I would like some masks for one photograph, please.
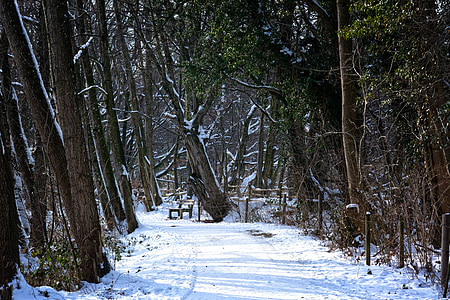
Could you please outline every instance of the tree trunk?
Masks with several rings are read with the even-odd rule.
[[[242,128],[241,139],[240,137],[239,145],[234,164],[231,173],[230,185],[240,185],[242,181],[242,177],[245,171],[244,158],[246,152],[248,137],[248,132],[250,123],[256,110],[256,106],[252,106],[249,113],[248,113],[247,117],[244,121]]]
[[[31,109],[32,116],[43,142],[43,144],[56,178],[58,187],[64,202],[65,211],[69,217],[72,232],[76,232],[77,223],[75,217],[71,191],[71,184],[67,172],[67,164],[64,147],[59,125],[56,121],[55,115],[45,88],[30,44],[24,27],[22,23],[18,8],[13,0],[0,1],[0,20],[7,35],[19,75],[21,79],[28,103]]]
[[[39,132],[35,132],[35,139],[34,152],[32,153],[34,160],[34,171],[35,195],[37,206],[37,210],[34,212],[32,212],[32,218],[34,218],[33,213],[40,220],[35,223],[43,225],[42,230],[45,230],[45,234],[46,242],[48,242],[48,234],[46,229],[47,209],[47,188],[49,179],[48,172],[48,164],[45,158],[43,147],[41,139]],[[31,235],[36,239],[42,236],[39,228],[32,229],[31,230]],[[30,223],[34,224],[34,220]]]
[[[0,208],[0,225],[0,246],[0,290],[2,295],[7,293],[1,289],[7,290],[7,286],[17,273],[17,267],[19,264],[19,248],[18,243],[19,237],[18,216],[14,193],[15,182],[11,164],[10,149],[9,141],[4,140],[7,136],[4,129],[5,112],[2,104],[3,100],[0,93],[0,114],[2,117],[2,121],[0,121]],[[3,15],[2,6],[0,3],[0,15]]]
[[[114,211],[117,220],[121,221],[125,220],[125,214],[123,206],[122,207],[120,192],[116,182],[112,165],[110,153],[105,137],[105,131],[102,123],[102,119],[97,98],[97,91],[93,87],[95,84],[93,69],[89,59],[88,51],[82,51],[81,60],[86,80],[86,84],[89,89],[87,98],[88,100],[89,108],[88,112],[91,123],[95,144],[95,148],[100,165],[103,179],[110,203]],[[85,27],[86,18],[84,16],[84,9],[79,5],[84,5],[84,0],[78,0],[78,6],[83,13],[80,24],[80,28],[82,32],[86,32]]]
[[[227,215],[231,208],[230,202],[225,194],[220,189],[206,153],[203,142],[199,138],[197,134],[188,133],[185,140],[187,152],[192,169],[192,173],[189,180],[194,190],[194,192],[205,211],[209,213],[215,222],[220,222]]]
[[[275,149],[275,136],[274,131],[273,124],[270,124],[268,128],[268,133],[266,143],[266,149],[264,158],[263,171],[262,170],[263,186],[265,188],[271,188],[275,182],[273,179],[274,171]]]
[[[144,192],[146,195],[146,207],[148,211],[152,210],[154,206],[162,204],[162,199],[157,191],[152,190],[152,180],[154,180],[151,176],[149,169],[148,158],[146,154],[146,144],[144,131],[142,122],[142,118],[138,113],[140,110],[140,106],[138,102],[135,78],[133,72],[133,68],[125,36],[125,31],[122,20],[121,9],[117,0],[113,1],[117,23],[117,33],[120,47],[124,61],[124,66],[131,104],[133,112],[131,116],[136,140],[138,155],[138,161],[141,179],[144,188]]]
[[[86,83],[88,89],[87,94],[88,108],[88,113],[92,129],[92,134],[95,144],[95,150],[100,168],[101,178],[104,184],[107,197],[107,201],[102,205],[108,227],[111,228],[117,224],[114,217],[109,215],[110,210],[109,205],[113,208],[116,219],[122,222],[125,218],[125,215],[121,200],[119,189],[115,178],[108,147],[106,142],[104,129],[97,99],[97,92],[95,88],[94,89],[95,83],[92,66],[89,60],[88,50],[84,50],[80,58],[84,72]],[[77,25],[80,32],[85,33],[86,31],[86,18],[84,12],[84,0],[77,0],[78,8],[81,15],[77,19]],[[86,44],[86,40],[81,42]]]
[[[342,122],[343,142],[344,154],[346,165],[350,203],[355,204],[360,204],[361,200],[360,190],[361,186],[360,171],[358,160],[357,139],[358,139],[357,120],[356,93],[356,75],[353,68],[352,57],[352,40],[339,36],[338,40],[339,48],[340,71],[341,79],[342,115]],[[337,0],[338,28],[341,29],[350,24],[350,14],[349,10],[350,4],[350,0]]]
[[[107,116],[109,127],[109,131],[108,131],[111,143],[111,149],[115,171],[119,178],[121,192],[123,198],[128,229],[129,233],[133,232],[138,226],[137,220],[134,211],[132,200],[132,195],[131,186],[125,164],[125,156],[123,146],[120,141],[120,132],[118,124],[116,112],[114,110],[114,96],[111,73],[111,65],[109,53],[109,46],[105,2],[104,0],[100,0],[96,2],[99,10],[100,44],[100,48],[102,57],[104,84],[107,95],[105,100]]]
[[[18,101],[14,88],[12,87],[9,61],[8,54],[8,41],[6,35],[3,34],[0,41],[0,67],[2,70],[2,88],[7,114],[8,123],[18,163],[19,169],[25,184],[28,196],[28,207],[31,211],[31,232],[30,241],[33,246],[40,248],[44,246],[47,241],[46,232],[46,219],[40,208],[39,202],[35,192],[35,186],[32,162],[28,160],[31,156],[22,127],[21,119],[19,114]]]
[[[154,126],[153,121],[154,110],[153,109],[154,104],[153,91],[151,77],[151,65],[150,61],[146,57],[146,63],[143,81],[144,85],[145,93],[144,98],[145,104],[145,113],[147,117],[145,120],[145,133],[146,149],[148,157],[148,170],[150,179],[151,191],[153,193],[156,205],[162,204],[162,199],[159,186],[156,177],[155,170],[154,155],[153,142],[154,144],[153,130]],[[175,179],[175,189],[177,189],[177,177],[175,171],[174,175]],[[141,53],[141,56],[144,57],[144,54]]]
[[[115,216],[111,207],[111,202],[109,192],[105,185],[105,181],[101,167],[100,159],[97,154],[94,138],[95,133],[90,124],[88,115],[89,115],[85,108],[85,103],[79,107],[83,118],[85,138],[87,145],[88,152],[90,157],[90,163],[91,169],[93,176],[93,180],[95,188],[97,192],[96,194],[100,202],[103,214],[107,228],[111,231],[115,229],[117,225]]]
[[[94,189],[84,136],[79,106],[82,104],[75,88],[76,84],[71,40],[72,34],[70,24],[67,2],[62,0],[46,0],[44,6],[48,31],[51,56],[51,61],[58,112],[58,118],[61,124],[67,161],[67,171],[72,184],[72,194],[74,202],[76,223],[78,223],[75,237],[81,256],[82,279],[89,282],[98,282],[101,266],[103,261],[100,223],[94,195]]]
[[[258,139],[258,153],[257,160],[256,173],[255,184],[254,182],[255,187],[262,188],[263,186],[263,171],[264,159],[263,161],[264,155],[264,115],[261,111],[260,119]]]

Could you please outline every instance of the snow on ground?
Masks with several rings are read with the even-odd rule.
[[[115,262],[115,269],[103,278],[100,284],[85,284],[81,290],[72,293],[54,290],[47,287],[32,288],[19,279],[21,289],[14,288],[13,299],[181,299],[191,300],[198,299],[218,300],[223,299],[409,299],[439,299],[439,292],[434,286],[419,279],[415,279],[405,270],[379,266],[366,266],[362,263],[351,262],[345,259],[340,251],[331,251],[322,245],[322,242],[300,234],[297,228],[272,224],[224,222],[216,224],[195,222],[195,217],[189,220],[169,220],[167,206],[158,211],[149,213],[138,212],[140,227],[122,240],[128,246],[121,260]],[[368,274],[369,268],[372,274]]]

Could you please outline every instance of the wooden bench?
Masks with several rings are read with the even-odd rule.
[[[185,199],[187,200],[181,200],[177,201],[178,205],[178,207],[176,208],[169,208],[169,219],[180,218],[182,219],[183,218],[183,214],[184,212],[188,212],[189,214],[189,218],[192,218],[192,212],[194,204],[194,200],[190,199]],[[173,213],[176,212],[178,216],[174,217],[173,218]]]

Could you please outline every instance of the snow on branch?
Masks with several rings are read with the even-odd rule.
[[[22,15],[22,20],[27,21],[25,22],[31,23],[37,25],[39,24],[39,21],[31,17]]]
[[[97,85],[94,85],[90,86],[84,89],[79,92],[78,91],[78,95],[80,95],[84,93],[90,91],[88,90],[94,89],[94,88],[99,90],[105,95],[107,95],[107,92],[101,87]]]
[[[152,120],[153,118],[144,113],[143,113],[139,111],[133,110],[131,111],[118,108],[113,108],[113,110],[125,113],[136,114],[140,115],[145,118]]]
[[[229,79],[243,86],[251,89],[260,90],[265,90],[272,93],[282,96],[282,93],[280,89],[267,85],[255,85],[248,83],[236,78],[229,75],[227,75]]]
[[[304,2],[318,13],[318,14],[323,15],[329,18],[330,17],[328,13],[317,1],[313,0],[304,0]]]
[[[93,37],[90,37],[86,43],[80,46],[80,48],[76,55],[75,55],[73,59],[74,65],[77,61],[81,56],[83,52],[89,45],[93,39]]]

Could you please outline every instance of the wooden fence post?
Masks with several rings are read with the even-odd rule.
[[[283,194],[282,211],[282,223],[283,225],[286,224],[286,207],[287,205],[286,194]]]
[[[365,233],[366,237],[365,242],[366,265],[369,266],[370,266],[370,255],[371,257],[370,248],[370,212],[366,212],[365,221]]]
[[[283,198],[282,188],[282,184],[281,186],[280,184],[278,193],[279,199],[279,204],[281,207]]]
[[[251,186],[252,185],[248,184],[248,197],[246,198],[245,207],[245,215],[244,222],[246,223],[248,222],[249,208],[249,203],[251,196]]]
[[[442,228],[441,251],[441,285],[449,286],[448,285],[448,278],[449,256],[449,237],[450,229],[449,231],[450,225],[450,213],[445,213],[447,214],[442,215]],[[443,293],[446,294],[446,291]],[[446,296],[445,294],[444,299]]]
[[[202,209],[200,200],[198,198],[197,202],[198,206],[198,222],[202,221],[201,220],[201,215]]]
[[[403,220],[400,216],[399,221],[399,263],[398,267],[401,268],[403,268],[405,264],[404,263],[404,258],[405,260],[404,253],[404,225]]]
[[[318,233],[320,237],[322,234],[322,230],[323,230],[322,226],[323,220],[323,209],[322,202],[323,200],[322,193],[319,193],[318,198]]]

